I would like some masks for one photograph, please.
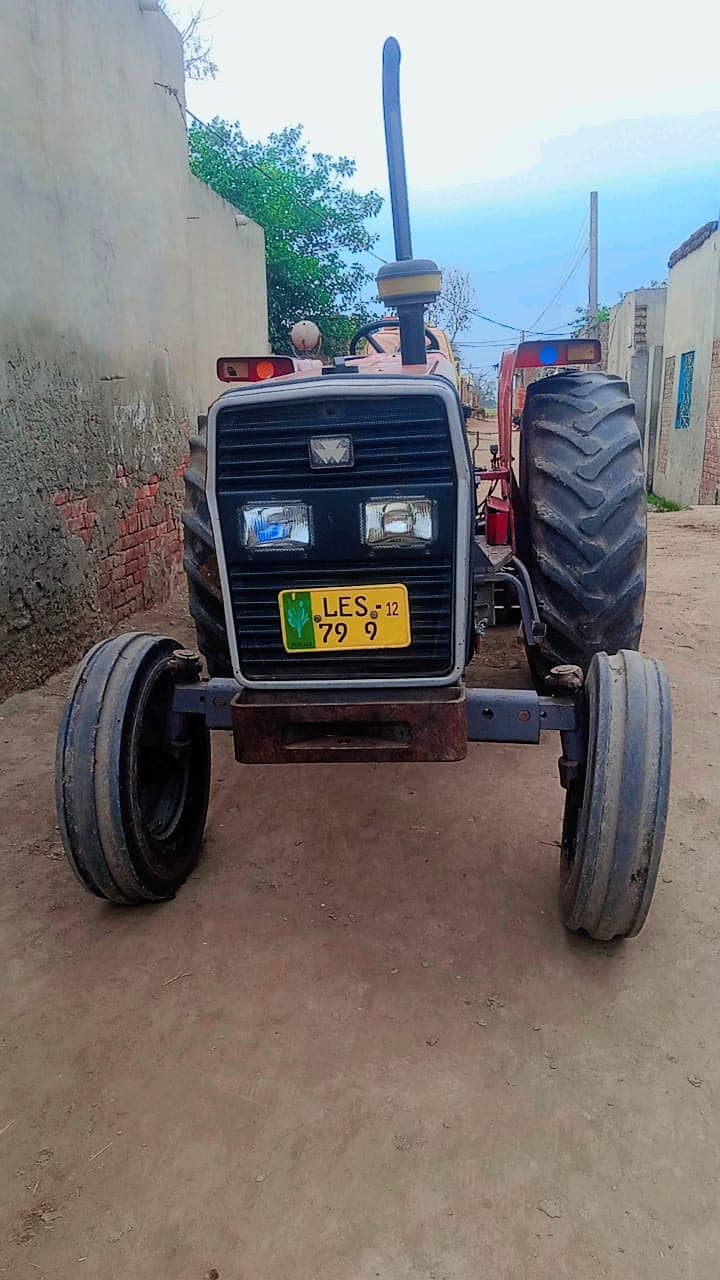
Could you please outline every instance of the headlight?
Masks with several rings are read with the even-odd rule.
[[[364,540],[367,545],[377,547],[420,546],[432,542],[436,535],[436,502],[422,497],[403,500],[395,499],[367,502],[364,507]]]
[[[291,501],[281,504],[264,505],[246,504],[241,508],[242,541],[247,548],[253,550],[271,550],[306,549],[310,543],[310,517],[308,505],[300,501]]]

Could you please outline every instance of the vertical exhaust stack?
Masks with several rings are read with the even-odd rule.
[[[437,300],[441,285],[441,274],[434,261],[413,259],[400,101],[399,76],[401,55],[398,41],[391,36],[384,43],[382,81],[384,122],[395,248],[397,261],[382,266],[377,276],[379,298],[398,311],[401,349],[403,365],[426,365],[424,310],[426,306]]]

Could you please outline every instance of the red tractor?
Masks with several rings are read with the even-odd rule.
[[[668,798],[671,740],[669,686],[662,666],[638,654],[645,587],[645,501],[640,440],[626,383],[602,373],[564,369],[529,385],[522,414],[519,476],[511,465],[513,371],[597,363],[597,343],[560,340],[524,344],[502,360],[498,439],[492,467],[477,472],[471,459],[454,366],[423,317],[440,290],[440,272],[431,260],[413,260],[399,106],[399,47],[388,39],[382,56],[385,126],[397,260],[378,272],[379,298],[397,313],[398,350],[388,339],[387,317],[357,332],[345,357],[328,366],[313,358],[250,356],[219,360],[217,373],[230,385],[201,421],[186,474],[185,567],[201,658],[168,638],[135,633],[107,640],[89,652],[78,673],[60,726],[57,763],[58,813],[65,851],[87,890],[121,904],[171,898],[199,860],[209,792],[211,730],[231,730],[239,763],[458,761],[473,743],[537,743],[546,732],[561,735],[560,781],[566,792],[560,859],[561,906],[564,923],[600,939],[637,934],[649,909],[661,855]],[[468,688],[463,675],[494,616],[500,596],[516,600],[534,689]],[[482,779],[482,745],[473,748]]]

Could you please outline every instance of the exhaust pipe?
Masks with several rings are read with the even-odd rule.
[[[396,259],[401,261],[412,259],[412,243],[400,101],[400,71],[401,53],[398,41],[390,36],[384,43],[382,59],[382,88],[385,137]]]
[[[394,37],[388,37],[383,48],[382,83],[384,125],[395,248],[397,262],[382,266],[377,276],[378,292],[381,299],[398,311],[402,360],[404,365],[425,366],[426,358],[424,311],[426,306],[435,301],[440,291],[441,277],[437,265],[430,260],[415,260],[412,256],[412,243],[401,114],[399,77],[401,56],[399,44]]]

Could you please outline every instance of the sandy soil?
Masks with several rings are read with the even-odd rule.
[[[69,673],[0,707],[3,767],[0,785],[0,970],[4,976],[0,1024],[0,1276],[151,1280],[547,1280],[717,1280],[720,1251],[720,1047],[718,841],[720,830],[719,678],[720,674],[719,511],[651,516],[652,572],[645,650],[666,660],[673,685],[676,721],[674,795],[661,880],[647,929],[632,943],[599,945],[564,933],[555,908],[561,802],[553,739],[534,749],[475,746],[459,765],[238,769],[227,737],[215,737],[214,785],[204,861],[175,902],[137,910],[115,909],[82,893],[62,858],[53,808],[53,740]],[[136,623],[190,639],[181,607]],[[520,661],[508,636],[484,666]]]

